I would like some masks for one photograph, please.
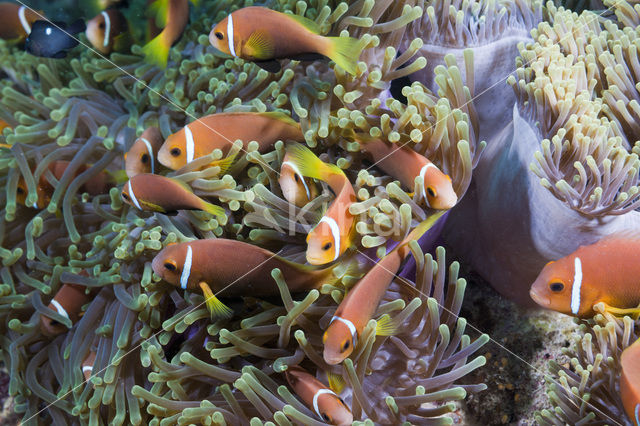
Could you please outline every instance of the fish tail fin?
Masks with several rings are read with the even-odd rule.
[[[149,7],[150,16],[154,17],[156,25],[161,28],[163,28],[167,25],[169,6],[169,0],[155,0]]]
[[[336,393],[336,394],[340,394],[344,388],[346,384],[344,377],[340,374],[334,373],[328,370],[327,377],[330,389]]]
[[[144,46],[142,48],[142,52],[149,63],[156,65],[162,68],[166,68],[169,52],[170,44],[164,35],[164,31],[157,36]]]
[[[225,174],[232,165],[236,159],[237,153],[234,153],[221,160],[217,160],[211,163],[211,166],[216,166],[220,167],[220,170],[219,175],[221,176]]]
[[[397,333],[397,328],[391,318],[388,314],[384,314],[377,320],[376,329],[376,335],[381,336],[389,336],[393,335]]]
[[[202,210],[217,217],[224,217],[226,213],[224,209],[224,208],[221,207],[210,203],[205,201],[203,201],[203,203]]]
[[[325,181],[330,174],[335,174],[344,175],[344,172],[336,165],[326,163],[321,160],[308,148],[300,143],[296,143],[289,146],[287,150],[290,153],[292,161],[297,167],[300,172],[303,176]]]
[[[361,49],[358,39],[351,37],[327,37],[329,43],[325,53],[325,55],[335,62],[339,66],[352,75],[356,75],[357,62],[361,53]]]
[[[411,241],[417,240],[429,230],[436,223],[439,218],[443,216],[447,212],[443,210],[436,213],[430,216],[415,227],[407,236],[398,246],[399,247]]]
[[[212,319],[230,319],[233,315],[233,310],[222,303],[213,293],[211,289],[208,284],[204,282],[200,282],[199,285],[203,292],[205,299],[205,303],[207,308],[211,315]]]

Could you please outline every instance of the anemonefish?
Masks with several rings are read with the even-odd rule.
[[[216,25],[210,33],[209,38],[211,44],[220,51],[255,63],[269,72],[278,72],[281,68],[278,59],[310,59],[321,55],[329,58],[346,71],[355,75],[357,62],[361,52],[358,39],[350,37],[327,37],[320,35],[321,30],[317,23],[302,16],[282,13],[264,7],[250,6],[233,12]]]
[[[640,426],[640,338],[637,341],[628,347],[622,352],[621,359],[620,395],[626,412],[629,418],[634,426]]]
[[[122,13],[116,9],[110,9],[101,12],[87,23],[86,31],[85,33],[92,46],[101,53],[106,55],[114,51],[122,50],[125,46],[128,33],[128,24],[126,19]]]
[[[449,209],[457,203],[457,196],[453,188],[451,178],[445,174],[434,164],[424,156],[416,152],[409,147],[404,147],[399,144],[387,143],[378,139],[361,139],[360,143],[361,151],[378,167],[388,174],[398,179],[405,188],[413,189],[416,177],[420,177],[423,182],[422,196],[428,207],[435,209]]]
[[[286,153],[282,161],[281,166],[280,173],[278,181],[285,199],[289,202],[299,207],[302,207],[318,196],[318,189],[316,184],[311,179],[303,177],[296,165],[291,161],[290,154]]]
[[[319,269],[289,261],[263,248],[239,241],[228,239],[202,239],[183,243],[169,245],[156,255],[152,263],[153,271],[163,279],[173,285],[189,290],[202,289],[210,312],[216,316],[227,317],[231,315],[231,310],[220,302],[213,294],[220,292],[224,295],[231,296],[247,295],[256,296],[271,296],[279,294],[277,285],[272,279],[265,279],[265,274],[276,268],[280,269],[291,293],[314,289],[326,283],[331,284],[338,280],[333,273],[335,266]]]
[[[621,315],[640,315],[640,287],[637,282],[640,275],[640,236],[636,233],[629,235],[618,234],[606,237],[594,244],[580,247],[573,253],[556,261],[550,262],[544,267],[530,289],[530,296],[540,306],[577,317],[590,317],[594,315],[593,306],[602,301],[610,313]]]
[[[234,142],[239,139],[244,142],[244,148],[251,141],[258,141],[260,153],[270,150],[278,140],[304,140],[299,124],[284,113],[276,112],[259,113],[255,112],[234,112],[207,115],[187,125],[177,132],[169,136],[158,153],[158,159],[161,164],[172,169],[176,170],[197,158],[210,154],[214,149],[220,149],[224,155],[228,152]],[[224,159],[211,165],[224,165]]]
[[[335,165],[324,163],[310,150],[302,144],[292,144],[287,148],[287,152],[290,156],[290,162],[295,165],[302,176],[317,179],[327,183],[336,196],[326,212],[319,222],[307,235],[307,243],[306,260],[313,265],[319,265],[335,261],[351,245],[354,235],[355,217],[349,213],[349,208],[356,200],[355,190],[342,170]]]
[[[48,305],[48,307],[62,316],[69,319],[73,325],[80,319],[82,306],[89,302],[92,298],[91,294],[87,294],[85,286],[74,284],[63,284]],[[41,314],[40,319],[40,327],[43,334],[50,337],[60,334],[69,330],[66,326],[51,318]]]
[[[0,2],[0,38],[12,41],[23,41],[31,33],[32,25],[36,20],[45,19],[42,11],[35,11],[25,6],[10,2]]]
[[[157,154],[164,141],[158,128],[149,126],[133,144],[129,150],[124,156],[125,162],[125,168],[127,176],[131,178],[139,174],[148,173],[155,174],[157,166],[156,163]]]
[[[189,0],[157,0],[151,4],[150,9],[155,14],[158,27],[163,27],[163,30],[154,38],[141,49],[148,62],[166,68],[170,48],[181,36],[189,20]],[[193,0],[194,5],[197,5],[197,1]]]
[[[0,134],[2,134],[2,131],[6,128],[11,128],[11,125],[5,121],[1,119],[0,120]]]
[[[296,394],[325,422],[334,425],[344,426],[353,424],[353,415],[342,399],[332,390],[326,386],[312,375],[300,367],[296,366],[288,366],[285,375],[287,381]]]
[[[25,50],[34,56],[52,58],[63,58],[67,56],[67,51],[78,45],[78,40],[75,35],[84,31],[86,27],[84,21],[80,19],[69,25],[62,22],[52,22],[45,20],[38,20],[34,22],[30,33],[25,41]]]
[[[90,351],[83,361],[81,365],[83,375],[85,379],[85,381],[89,380],[92,376],[93,371],[93,367],[96,359],[96,352],[92,351]]]
[[[47,179],[44,173],[40,177],[39,181],[36,186],[38,199],[35,205],[26,205],[26,201],[28,189],[25,180],[21,177],[18,182],[16,202],[25,206],[42,209],[48,205],[55,189]],[[113,184],[113,179],[104,171],[98,173],[86,182],[80,188],[80,192],[86,192],[92,195],[96,195],[106,193]],[[57,180],[61,180],[71,161],[61,160],[57,160],[50,163],[48,169]],[[75,171],[75,177],[87,170],[91,166],[87,165],[82,165]]]
[[[445,211],[441,211],[426,219],[415,228],[390,252],[373,266],[346,295],[335,312],[328,327],[323,336],[323,357],[326,362],[331,365],[340,363],[352,353],[365,326],[371,320],[390,284],[403,261],[410,254],[409,242],[418,239],[433,226],[438,219],[443,215]],[[376,334],[381,335],[389,335],[396,332],[388,317],[383,317],[378,323]]]
[[[145,173],[132,177],[124,186],[121,195],[124,201],[128,204],[140,210],[164,213],[173,213],[179,210],[202,210],[219,217],[225,216],[225,211],[222,207],[214,205],[206,201],[195,195],[190,187],[181,181],[160,175]]]

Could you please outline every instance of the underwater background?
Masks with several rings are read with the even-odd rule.
[[[281,60],[282,71],[271,73],[252,61],[220,53],[211,45],[209,33],[226,15],[256,3],[236,0],[203,0],[189,5],[188,23],[171,48],[166,67],[151,62],[141,47],[150,41],[151,1],[131,0],[107,5],[123,12],[128,41],[104,56],[95,50],[84,31],[62,59],[26,53],[23,40],[0,40],[0,200],[0,340],[2,424],[327,424],[318,411],[294,388],[284,371],[298,365],[339,396],[358,424],[448,424],[635,425],[621,396],[622,353],[640,338],[640,321],[636,312],[616,314],[599,303],[591,316],[578,318],[538,307],[528,291],[545,265],[610,235],[632,235],[640,229],[640,1],[433,0],[269,1],[261,6],[314,20],[323,36],[356,38],[360,54],[353,74],[328,59]],[[298,206],[286,199],[279,178],[290,141],[282,139],[263,151],[255,141],[212,152],[205,160],[174,168],[155,162],[158,173],[178,181],[199,197],[224,209],[223,217],[200,209],[170,214],[136,208],[120,195],[131,177],[124,156],[147,128],[157,127],[163,141],[200,118],[219,112],[260,113],[277,111],[299,122],[303,142],[324,162],[339,167],[356,195],[346,210],[355,217],[349,249],[332,263],[331,276],[306,291],[291,292],[282,270],[261,268],[258,288],[269,288],[268,295],[248,292],[220,298],[234,313],[229,317],[213,317],[199,287],[185,289],[158,276],[151,263],[166,247],[211,238],[243,241],[304,265],[307,237],[337,194],[321,179],[308,180],[317,196]],[[431,217],[436,222],[411,248],[372,316],[355,339],[350,357],[334,365],[323,356],[324,334],[344,297],[382,260]],[[423,181],[408,187],[365,154],[368,137],[407,147],[432,161],[449,179],[458,203],[446,210],[431,208]],[[99,15],[107,2],[31,1],[24,4],[65,25]],[[52,302],[64,287],[77,289],[68,302],[76,311],[64,316]],[[244,252],[211,252],[211,262],[243,262]],[[58,176],[48,167],[58,161],[71,162]],[[90,188],[99,175],[105,179],[98,191]]]

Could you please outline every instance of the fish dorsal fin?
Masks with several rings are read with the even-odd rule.
[[[321,34],[321,26],[314,21],[299,15],[287,14],[289,17],[308,30],[314,34]]]
[[[256,30],[251,35],[244,45],[243,49],[243,53],[253,58],[260,60],[274,59],[275,49],[274,42],[270,34],[263,30]]]
[[[298,127],[300,126],[298,122],[297,122],[290,116],[282,112],[278,111],[269,111],[271,112],[266,112],[260,113],[261,115],[277,120],[281,121],[293,126]]]
[[[193,193],[193,189],[186,183],[178,179],[174,178],[168,178],[172,181],[181,187],[185,190],[190,193]]]

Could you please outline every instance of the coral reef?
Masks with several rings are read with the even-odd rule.
[[[0,82],[0,117],[11,126],[1,134],[0,171],[2,214],[0,221],[0,332],[0,359],[10,372],[9,392],[25,424],[52,423],[123,424],[256,423],[258,418],[278,423],[324,424],[283,385],[286,366],[301,364],[322,379],[337,382],[356,419],[385,423],[451,423],[449,414],[466,395],[486,389],[484,384],[459,380],[486,362],[475,354],[489,337],[469,338],[459,313],[466,283],[458,275],[458,263],[446,264],[444,249],[437,249],[435,259],[412,242],[416,266],[415,283],[403,277],[394,281],[374,318],[388,314],[400,332],[390,337],[375,336],[375,319],[367,326],[351,358],[331,368],[321,358],[321,337],[339,301],[374,259],[432,213],[421,200],[422,187],[404,188],[363,160],[356,138],[360,133],[407,145],[427,156],[450,176],[459,199],[465,194],[484,145],[479,139],[479,121],[472,99],[474,88],[463,85],[462,67],[468,81],[474,69],[472,51],[459,58],[444,56],[444,63],[434,69],[436,86],[432,90],[417,82],[402,89],[406,103],[390,96],[391,81],[425,67],[420,38],[411,40],[406,24],[421,18],[425,9],[410,2],[360,0],[349,3],[277,1],[272,7],[312,18],[327,32],[357,36],[365,49],[355,78],[325,63],[288,62],[275,76],[239,59],[220,59],[207,42],[208,29],[228,13],[252,2],[210,1],[194,11],[195,18],[171,52],[166,71],[143,63],[136,45],[131,54],[113,53],[108,59],[81,48],[67,60],[38,59],[0,41],[0,66],[5,76]],[[224,111],[264,111],[281,110],[299,119],[308,145],[342,168],[354,184],[358,199],[349,211],[358,217],[355,253],[342,258],[339,284],[323,286],[304,295],[290,295],[278,270],[264,271],[266,283],[277,285],[281,297],[263,300],[248,296],[230,301],[235,318],[211,322],[201,295],[170,287],[151,272],[151,259],[167,244],[202,238],[234,238],[267,247],[298,261],[304,254],[304,238],[330,194],[327,190],[303,208],[294,208],[283,199],[276,177],[285,147],[278,142],[274,150],[260,155],[251,142],[245,153],[237,143],[228,155],[237,155],[233,167],[221,177],[217,167],[198,169],[222,154],[218,151],[169,175],[191,186],[198,196],[221,204],[229,214],[220,220],[205,212],[184,211],[173,217],[134,210],[120,200],[118,187],[95,197],[80,191],[84,183],[104,170],[115,176],[123,166],[122,155],[147,126],[158,126],[164,138],[201,115]],[[85,287],[90,301],[81,307],[77,323],[47,305],[64,284]],[[42,175],[55,189],[43,210],[29,207],[38,201],[37,185]],[[64,333],[45,337],[40,326],[43,317],[64,326]],[[70,160],[68,170],[57,180],[47,168],[56,160]],[[16,201],[20,178],[26,187],[26,206]],[[86,367],[93,376],[85,382]],[[359,270],[347,273],[354,262]]]

